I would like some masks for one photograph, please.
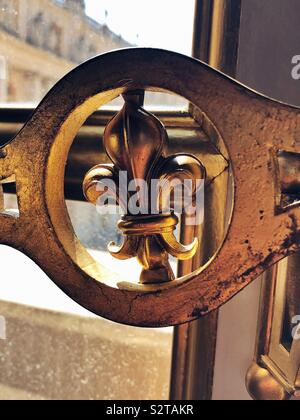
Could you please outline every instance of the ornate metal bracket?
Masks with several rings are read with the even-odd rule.
[[[264,277],[258,327],[258,336],[255,362],[250,368],[247,375],[247,386],[251,396],[257,400],[287,400],[294,396],[300,397],[300,306],[299,255],[294,255],[285,259],[266,273]]]
[[[123,323],[141,326],[163,326],[184,323],[205,315],[220,307],[268,268],[285,257],[300,250],[300,208],[298,198],[286,202],[284,174],[278,161],[282,152],[296,154],[300,152],[300,111],[257,94],[198,61],[171,52],[149,49],[134,49],[114,52],[96,58],[80,66],[58,83],[39,106],[30,120],[12,142],[2,148],[0,155],[0,176],[3,181],[13,176],[16,183],[20,214],[18,218],[0,213],[0,243],[11,246],[23,252],[35,261],[61,289],[80,304],[99,315]],[[184,97],[194,105],[194,117],[200,124],[218,150],[230,161],[234,179],[234,206],[227,236],[217,252],[204,267],[194,267],[193,273],[166,283],[128,285],[123,277],[96,262],[76,238],[66,209],[64,191],[64,176],[69,150],[74,138],[86,119],[104,104],[129,91],[151,89],[174,93]],[[132,235],[136,220],[130,225],[126,219],[121,226],[131,239],[136,236],[141,240],[141,235]],[[146,231],[152,238],[161,235],[161,218],[158,231]],[[114,163],[120,163],[128,154],[112,158]],[[170,251],[169,240],[160,245],[166,252]],[[171,219],[167,219],[167,228],[172,236]],[[144,146],[150,151],[148,136]],[[123,164],[126,169],[132,169],[132,165]],[[218,135],[211,134],[211,126]],[[164,270],[168,267],[160,262]]]
[[[174,212],[174,207],[170,209],[170,199],[167,184],[173,180],[192,181],[192,198],[200,187],[200,183],[205,177],[205,168],[194,156],[181,154],[167,157],[168,137],[166,130],[159,120],[142,108],[144,92],[141,92],[129,92],[124,94],[125,104],[123,108],[108,125],[104,134],[104,144],[109,157],[114,165],[100,165],[93,168],[86,176],[84,182],[84,192],[87,200],[94,204],[98,204],[101,197],[108,194],[114,197],[125,213],[118,226],[125,238],[123,245],[119,246],[113,243],[108,245],[109,252],[116,258],[121,260],[137,257],[143,268],[140,279],[141,283],[156,283],[167,282],[175,279],[172,269],[168,260],[168,253],[180,260],[191,259],[195,254],[198,247],[198,241],[197,237],[190,245],[181,245],[176,238],[174,232],[179,221]],[[138,215],[133,213],[128,204],[135,193],[140,211]],[[136,193],[132,192],[128,189],[128,184],[133,182]],[[111,182],[114,188],[109,189],[108,182]],[[159,181],[154,188],[153,180]]]

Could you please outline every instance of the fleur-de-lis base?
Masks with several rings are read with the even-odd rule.
[[[109,252],[116,258],[122,260],[137,257],[143,268],[140,278],[140,283],[158,283],[172,281],[175,277],[169,261],[169,254],[180,260],[190,259],[196,254],[198,247],[198,241],[197,237],[190,245],[183,245],[176,239],[175,231],[180,219],[171,210],[165,211],[170,199],[163,187],[164,182],[191,180],[192,189],[191,194],[194,197],[199,186],[197,181],[205,179],[205,169],[198,159],[191,155],[179,154],[167,157],[168,139],[167,133],[162,123],[158,119],[143,108],[144,92],[138,91],[124,94],[125,103],[122,109],[110,122],[107,126],[104,135],[104,145],[108,155],[113,164],[109,165],[99,165],[90,170],[84,179],[83,188],[85,196],[90,203],[97,204],[99,198],[105,193],[113,196],[118,204],[124,211],[124,215],[119,223],[118,227],[124,236],[123,244],[119,246],[114,243],[108,245]],[[140,208],[147,208],[151,200],[150,195],[152,180],[159,180],[161,187],[157,196],[155,212],[151,214],[134,215],[128,210],[126,201],[131,199],[134,193],[130,192],[124,197],[120,190],[125,186],[120,185],[120,172],[127,173],[126,182],[134,182]],[[99,188],[100,184],[107,185],[108,180],[113,181],[113,185],[117,185],[117,189]],[[149,191],[143,192],[138,180],[145,180],[149,187]]]

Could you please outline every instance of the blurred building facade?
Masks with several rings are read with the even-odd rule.
[[[85,5],[83,0],[0,0],[0,102],[39,102],[46,92],[64,75],[78,64],[95,55],[111,50],[131,46],[126,41],[112,32],[106,25],[102,25],[89,18],[85,13]]]

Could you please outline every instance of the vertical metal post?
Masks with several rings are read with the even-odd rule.
[[[218,311],[204,318],[179,327],[175,327],[174,334],[171,386],[170,400],[212,400],[214,371],[218,324]],[[241,11],[241,0],[196,0],[193,52],[193,56],[234,77],[237,69],[239,32]],[[193,261],[179,262],[178,275],[183,276],[198,268],[215,253],[224,236],[228,217],[227,204],[231,198],[227,196],[228,184],[228,172],[225,172],[214,181],[208,188],[205,195],[205,206],[206,214],[202,231],[196,232],[202,239],[202,246],[200,252],[194,257]],[[190,227],[185,227],[183,219],[181,236],[183,242],[189,243],[190,239],[195,235],[195,231]],[[214,224],[208,223],[208,218],[213,220]],[[207,230],[206,225],[214,227]],[[193,110],[191,105],[191,114]]]

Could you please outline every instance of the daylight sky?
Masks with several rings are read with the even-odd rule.
[[[121,36],[128,41],[141,46],[165,48],[190,55],[191,51],[193,26],[194,4],[195,0],[86,0],[86,10],[88,15],[101,23],[106,23],[112,31]]]

